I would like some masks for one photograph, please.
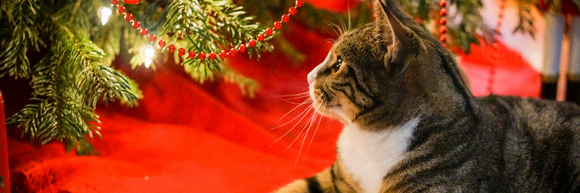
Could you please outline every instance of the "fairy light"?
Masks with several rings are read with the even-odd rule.
[[[102,25],[105,25],[108,21],[109,17],[112,13],[112,10],[110,8],[106,7],[101,7],[99,12],[99,15],[101,19]]]
[[[143,48],[143,53],[145,57],[144,62],[145,67],[148,68],[149,68],[152,62],[152,60],[155,54],[155,48],[153,46],[149,45],[145,45]]]
[[[145,56],[148,58],[153,58],[154,54],[155,54],[155,50],[153,46],[149,45],[146,45],[144,51]]]
[[[149,68],[152,62],[153,61],[149,58],[148,58],[144,60],[144,64],[146,68]]]

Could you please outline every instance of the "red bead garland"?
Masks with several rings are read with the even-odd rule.
[[[119,6],[117,10],[119,12],[117,13],[124,14],[125,12],[125,7],[123,6]]]
[[[126,20],[129,22],[131,22],[133,19],[133,15],[129,13],[125,15],[124,18]]]
[[[200,52],[199,54],[199,58],[200,60],[204,60],[206,55],[204,52]]]
[[[164,40],[160,40],[159,42],[159,46],[162,48],[163,48],[167,45],[166,44]]]
[[[496,36],[501,36],[501,32],[500,27],[502,23],[504,8],[505,10],[505,0],[500,0],[500,6],[499,4],[500,11],[498,15],[497,25],[494,31]],[[488,92],[493,95],[493,88],[495,73],[495,61],[490,62],[490,75],[488,81]],[[492,60],[497,60],[499,56],[499,44],[496,37],[495,36],[492,45],[493,52],[491,55]]]
[[[267,28],[265,31],[265,32],[267,36],[271,36],[273,34],[273,30],[271,28]]]
[[[265,38],[263,34],[259,34],[257,37],[258,41],[264,41],[264,37]]]
[[[281,16],[281,21],[284,22],[284,23],[289,21],[289,15],[287,14],[285,14]]]
[[[439,30],[440,33],[443,34],[447,33],[447,29],[448,30],[446,26],[441,26]]]
[[[193,59],[195,56],[196,55],[194,51],[189,51],[188,55],[190,59]]]
[[[446,25],[447,21],[446,18],[441,18],[440,21],[441,26],[442,25]]]
[[[446,43],[447,38],[445,34],[449,31],[448,30],[446,26],[447,21],[445,17],[446,15],[447,17],[447,9],[446,11],[447,1],[445,0],[441,0],[439,4],[441,6],[441,10],[440,12],[441,18],[439,22],[440,24],[441,25],[439,30],[440,34],[441,34],[439,39],[441,43],[445,46],[447,46]]]
[[[295,3],[297,7],[299,7],[303,6],[303,3],[305,3],[301,0],[296,0]]]
[[[246,46],[243,44],[239,46],[239,52],[244,53],[246,52]]]
[[[440,41],[443,43],[445,43],[447,39],[446,36],[447,35],[441,35],[440,37]]]
[[[147,36],[148,34],[148,29],[144,28],[141,28],[140,32],[143,36]]]
[[[138,21],[133,21],[132,27],[136,29],[139,29],[140,27],[140,22]]]
[[[222,50],[219,55],[221,59],[222,58],[223,59],[227,57],[227,54],[225,50]]]
[[[297,11],[296,7],[290,7],[288,11],[290,15],[294,15],[298,12]]]
[[[274,34],[274,30],[278,30],[282,27],[282,23],[288,22],[291,15],[295,15],[297,12],[297,8],[303,6],[304,2],[301,0],[295,0],[295,7],[290,7],[287,14],[283,14],[280,21],[275,21],[272,28],[266,28],[266,30],[256,36],[255,35],[256,39],[251,39],[247,41],[247,44],[241,44],[233,47],[228,50],[228,49],[221,50],[219,53],[219,57],[223,59],[227,58],[228,55],[233,56],[238,52],[245,53],[247,49],[247,46],[251,47],[255,47],[257,43],[256,40],[261,42],[265,40],[265,38]],[[119,5],[119,0],[110,0],[111,6],[117,6],[117,12],[124,15],[124,19],[129,22],[131,22],[131,26],[137,30],[138,30],[141,35],[148,37],[150,42],[155,44],[156,41],[159,47],[159,48],[163,49],[167,46],[168,50],[171,53],[175,52],[176,48],[175,45],[169,45],[169,47],[163,39],[158,41],[157,36],[153,34],[149,34],[149,30],[141,27],[140,21],[134,21],[134,16],[130,13],[126,13],[126,8]],[[197,55],[200,60],[204,60],[206,56],[213,60],[216,59],[217,55],[215,52],[211,52],[208,54],[201,52]],[[193,59],[197,54],[193,51],[188,52],[183,48],[178,48],[178,55],[183,56],[187,53],[189,58]],[[135,2],[139,2],[139,0],[134,0]]]
[[[443,16],[447,16],[447,11],[444,7],[442,10],[441,8],[440,15]]]
[[[281,28],[282,27],[282,23],[280,21],[276,21],[275,23],[274,21],[274,28],[277,30]]]

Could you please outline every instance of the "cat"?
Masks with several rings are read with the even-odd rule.
[[[295,181],[276,192],[372,193],[385,192],[580,192],[580,107],[571,104],[528,98],[509,96],[489,96],[477,98],[471,94],[450,52],[435,38],[417,23],[411,16],[404,12],[396,0],[388,0],[384,2],[376,2],[377,19],[364,27],[346,32],[339,37],[324,61],[308,74],[309,92],[319,113],[339,120],[345,125],[337,143],[337,157],[333,165],[312,177]]]

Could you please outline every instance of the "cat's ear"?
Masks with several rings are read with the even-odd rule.
[[[387,7],[384,3],[377,1],[376,9],[376,13],[378,17],[376,27],[378,28],[377,31],[384,40],[383,43],[385,43],[389,53],[390,61],[388,62],[395,62],[400,63],[403,65],[401,69],[402,72],[406,71],[409,61],[404,61],[409,58],[408,56],[417,54],[418,43],[417,38],[414,34],[414,32],[402,23],[393,13],[390,9],[402,9],[398,6],[396,6],[391,3],[390,5],[394,7]],[[386,0],[389,1],[395,1],[393,0]]]

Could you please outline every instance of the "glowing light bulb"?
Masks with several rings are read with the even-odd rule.
[[[107,7],[101,7],[99,13],[100,13],[99,15],[101,18],[102,25],[105,25],[107,22],[109,17],[112,13],[111,9]]]
[[[144,51],[145,56],[150,59],[154,57],[153,56],[155,55],[155,52],[154,47],[150,45],[146,45]]]
[[[149,68],[152,62],[153,61],[149,58],[148,58],[144,60],[145,67],[148,68]]]
[[[152,58],[153,58],[155,54],[155,50],[153,46],[151,45],[146,45],[142,47],[143,50],[142,50],[145,57],[145,59],[143,61],[146,68],[149,68],[152,62]]]

